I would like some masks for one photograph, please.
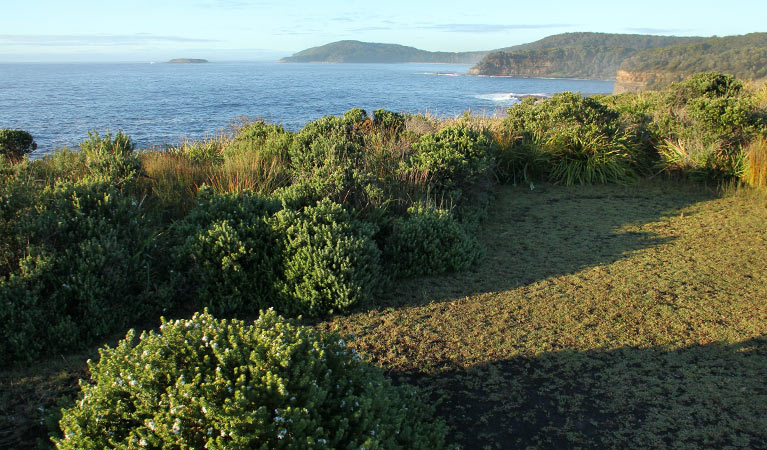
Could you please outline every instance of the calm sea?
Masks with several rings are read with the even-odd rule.
[[[101,132],[122,130],[134,139],[141,149],[216,135],[234,120],[242,117],[266,119],[292,130],[300,129],[305,123],[326,115],[337,115],[357,106],[370,111],[381,108],[402,112],[424,113],[452,117],[468,110],[489,115],[501,113],[525,94],[549,95],[568,90],[588,94],[612,92],[614,82],[559,79],[545,79],[467,76],[469,66],[459,65],[377,64],[296,64],[232,62],[228,63],[186,64],[0,64],[0,128],[20,128],[31,132],[39,146],[37,154],[48,153],[61,146],[74,146],[86,137],[89,129]]]

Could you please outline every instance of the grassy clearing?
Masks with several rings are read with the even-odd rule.
[[[767,390],[763,382],[767,367],[767,251],[767,202],[764,195],[736,193],[720,197],[695,187],[667,182],[628,187],[609,186],[501,188],[484,232],[486,254],[481,265],[471,272],[409,280],[388,295],[386,306],[325,322],[318,327],[354,335],[353,345],[405,381],[417,383],[430,394],[451,427],[453,439],[465,448],[637,447],[764,447],[767,443]]]

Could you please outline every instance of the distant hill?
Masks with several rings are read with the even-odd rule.
[[[625,60],[644,50],[698,42],[707,39],[702,37],[682,37],[627,34],[589,33],[584,32],[554,35],[531,43],[510,47],[489,53],[469,72],[480,75],[531,77],[560,77],[602,79],[610,80],[616,78],[617,70]]]
[[[615,89],[616,93],[646,89],[659,89],[673,82],[681,80],[696,72],[715,71],[729,74],[742,79],[760,79],[767,78],[767,33],[752,33],[740,36],[714,37],[699,42],[640,52],[624,61],[619,68]]]
[[[394,44],[371,43],[352,40],[344,40],[304,50],[279,61],[284,62],[302,63],[307,62],[344,63],[437,63],[476,64],[488,51],[468,52],[431,52],[411,47]]]
[[[210,62],[209,61],[205,59],[180,58],[175,58],[177,59],[172,59],[168,61],[168,63],[185,64],[206,63]]]

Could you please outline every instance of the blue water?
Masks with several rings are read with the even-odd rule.
[[[213,136],[226,129],[228,124],[241,117],[258,118],[281,124],[291,130],[298,130],[307,122],[329,114],[338,115],[354,107],[361,107],[369,112],[381,108],[402,112],[425,113],[448,117],[459,115],[468,110],[489,115],[501,113],[525,94],[550,94],[569,90],[588,94],[612,92],[613,82],[581,80],[467,76],[468,65],[372,64],[317,64],[233,63],[202,64],[0,64],[0,128],[20,128],[31,132],[39,146],[37,154],[47,153],[61,146],[75,147],[93,129],[101,132],[123,130],[142,148]]]

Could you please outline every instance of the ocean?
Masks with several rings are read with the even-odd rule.
[[[424,113],[440,117],[452,117],[468,112],[488,115],[501,114],[525,95],[551,95],[564,90],[592,94],[613,92],[613,81],[469,76],[467,65],[399,64],[303,64],[268,62],[213,62],[206,64],[174,64],[158,63],[0,64],[0,128],[20,128],[30,132],[39,146],[33,157],[51,152],[58,147],[76,147],[93,129],[100,133],[124,131],[143,149],[218,135],[240,118],[268,120],[294,132],[310,121],[326,115],[338,115],[357,106],[371,112],[380,108],[401,112]]]

